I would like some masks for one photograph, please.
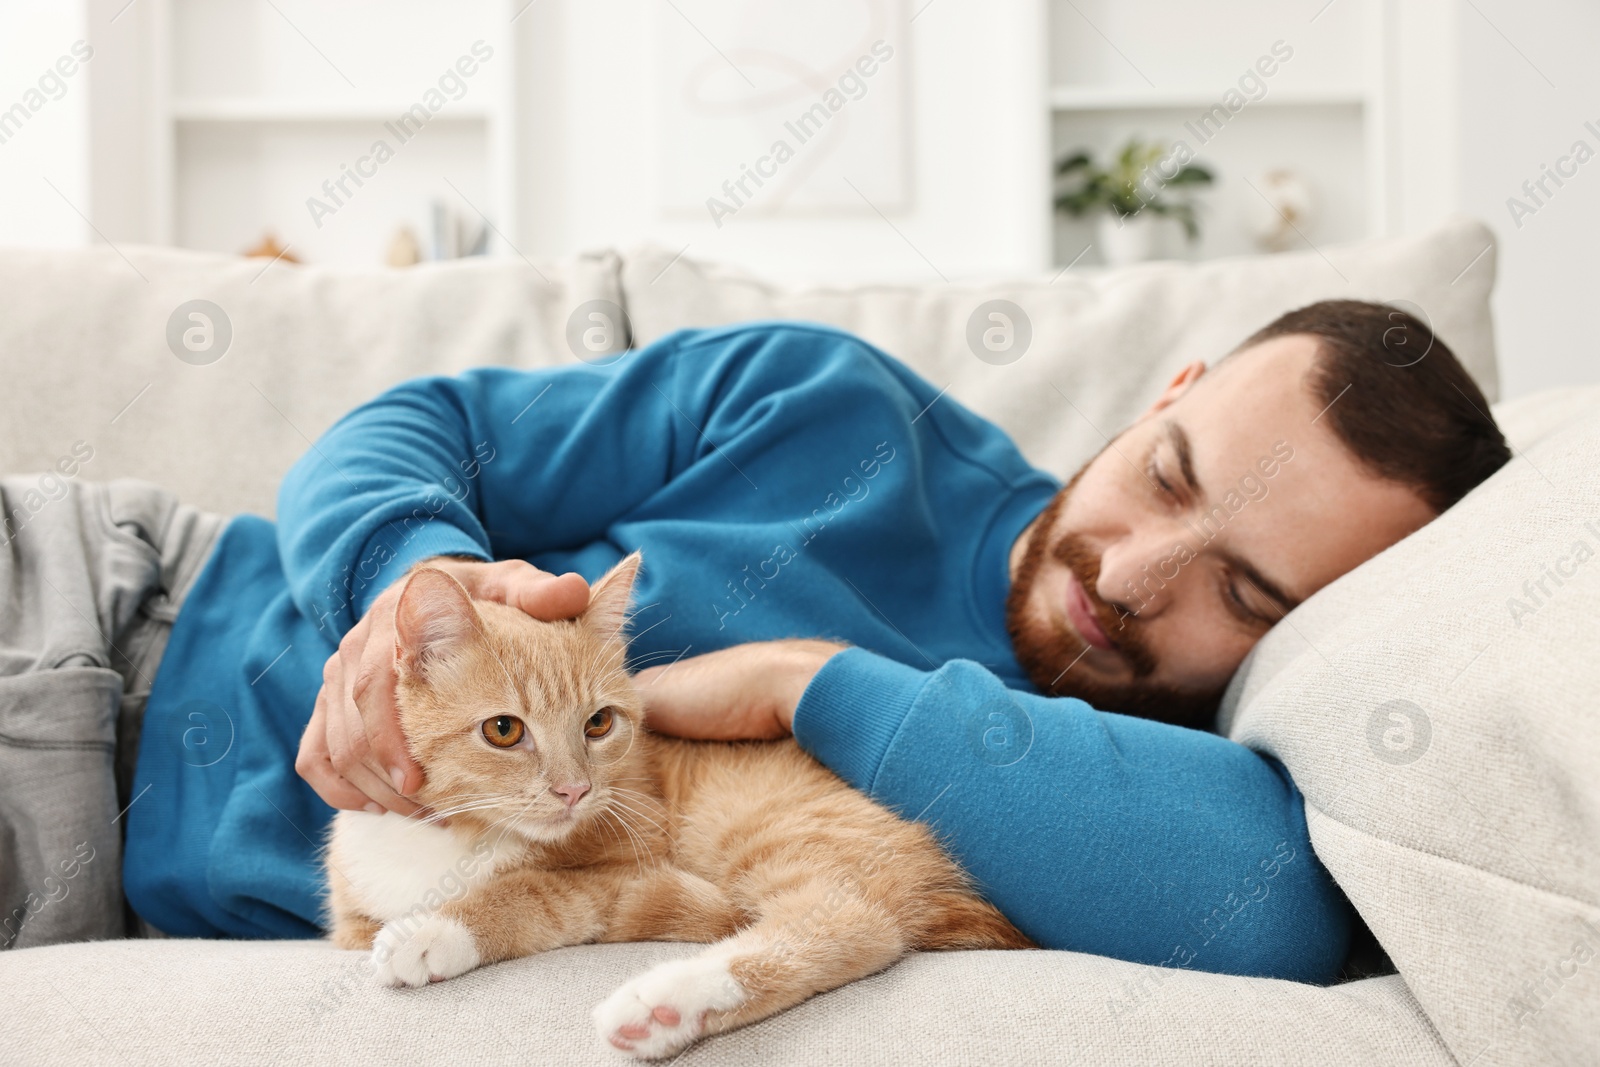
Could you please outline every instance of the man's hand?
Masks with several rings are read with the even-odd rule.
[[[381,594],[324,665],[323,684],[300,746],[295,770],[334,808],[413,815],[422,810],[405,797],[421,787],[423,774],[406,747],[395,707],[395,611],[404,582],[401,578]],[[576,572],[555,576],[522,561],[486,562],[437,557],[422,562],[455,576],[474,599],[495,601],[516,607],[535,618],[551,621],[576,617],[588,605],[588,584]]]
[[[640,671],[634,677],[634,684],[645,700],[648,725],[657,732],[698,740],[773,739],[789,735],[795,710],[809,682],[826,661],[847,645],[824,640],[790,639],[739,645]]]

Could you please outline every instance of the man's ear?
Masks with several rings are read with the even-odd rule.
[[[426,674],[428,667],[461,648],[478,634],[480,628],[476,611],[467,592],[455,578],[435,567],[419,567],[409,575],[396,608],[396,656],[400,663],[417,674]]]
[[[588,606],[581,617],[584,622],[607,640],[619,637],[625,622],[635,580],[642,562],[641,552],[636,550],[619,562],[592,586]]]
[[[1156,400],[1136,421],[1142,421],[1151,417],[1171,405],[1200,379],[1208,368],[1203,360],[1196,360],[1185,366],[1179,371]]]

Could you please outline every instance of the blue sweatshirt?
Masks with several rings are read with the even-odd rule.
[[[823,635],[856,646],[832,658],[810,684],[793,720],[798,742],[843,778],[895,810],[931,824],[986,894],[1038,944],[1169,966],[1312,981],[1331,980],[1348,946],[1351,909],[1310,849],[1300,795],[1279,764],[1214,735],[1096,710],[1077,700],[1040,696],[1016,662],[1003,624],[1010,546],[1061,484],[1028,464],[1006,436],[883,353],[840,331],[786,322],[676,333],[611,364],[530,371],[491,368],[403,384],[341,419],[283,479],[276,524],[251,515],[232,519],[180,611],[148,702],[125,847],[125,892],[140,915],[174,936],[316,937],[321,879],[316,853],[333,813],[292,769],[326,658],[380,592],[418,561],[439,554],[526,559],[549,572],[577,571],[592,581],[635,547],[645,551],[628,642],[635,668],[754,640]]]

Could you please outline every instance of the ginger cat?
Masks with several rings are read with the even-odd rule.
[[[994,907],[979,898],[924,825],[903,820],[852,789],[790,741],[735,743],[686,742],[653,735],[644,729],[642,703],[624,667],[623,627],[640,556],[634,552],[594,586],[586,613],[572,621],[541,623],[501,604],[471,601],[459,582],[426,566],[410,574],[397,607],[397,704],[408,745],[427,776],[417,799],[449,824],[344,810],[334,820],[326,855],[332,942],[347,949],[373,948],[377,977],[391,986],[423,986],[484,965],[582,942],[660,940],[709,943],[700,953],[658,966],[624,984],[592,1012],[601,1037],[638,1058],[671,1056],[704,1035],[750,1023],[887,967],[912,950],[1033,947]]]

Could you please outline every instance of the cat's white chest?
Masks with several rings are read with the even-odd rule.
[[[489,839],[468,840],[445,828],[391,813],[375,814],[359,811],[341,811],[336,817],[331,859],[349,887],[355,905],[370,918],[386,922],[408,914],[431,912],[487,880],[510,859],[507,848],[495,849]]]

